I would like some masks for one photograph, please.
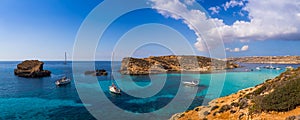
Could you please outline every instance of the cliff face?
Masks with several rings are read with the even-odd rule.
[[[177,72],[210,72],[214,70],[221,70],[238,67],[238,65],[233,63],[205,57],[197,56],[176,56],[173,55],[169,56],[160,56],[156,57],[152,56],[148,58],[140,58],[142,59],[134,58],[123,58],[122,63],[120,71],[122,74],[139,75],[149,74],[154,73]]]
[[[253,56],[255,57],[249,57],[233,58],[228,58],[229,61],[239,62],[248,63],[265,63],[270,64],[268,63],[279,64],[300,64],[300,56],[263,56],[259,57]]]
[[[273,79],[268,80],[265,82],[252,88],[245,89],[238,92],[234,94],[224,97],[216,99],[210,102],[208,106],[200,106],[191,111],[187,111],[183,113],[179,113],[175,115],[170,119],[174,120],[199,119],[225,119],[223,120],[232,119],[240,119],[244,120],[251,119],[263,119],[270,120],[268,119],[283,120],[296,120],[300,119],[300,68],[296,69],[287,71],[277,77]]]
[[[51,72],[47,70],[43,70],[43,65],[44,63],[40,61],[36,60],[27,60],[17,65],[17,69],[14,70],[14,74],[20,77],[32,77],[30,78],[43,77],[50,76],[51,74]]]

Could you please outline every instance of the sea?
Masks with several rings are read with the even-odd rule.
[[[122,75],[118,72],[118,68],[120,68],[121,62],[114,62],[113,68],[111,61],[83,62],[69,62],[65,65],[63,61],[44,61],[44,69],[52,72],[51,77],[37,78],[25,78],[14,76],[14,70],[21,61],[10,61],[6,62],[2,61],[0,65],[0,119],[25,119],[35,120],[54,119],[71,120],[82,119],[87,120],[102,119],[106,120],[115,119],[126,119],[134,120],[147,119],[164,120],[170,118],[173,114],[190,110],[197,106],[205,105],[213,99],[220,97],[229,95],[243,89],[255,86],[277,76],[284,71],[286,66],[300,67],[297,65],[279,65],[273,64],[272,66],[283,68],[281,70],[269,69],[264,69],[263,67],[271,64],[241,64],[243,67],[225,72],[218,73],[204,74],[186,73],[182,74],[178,73],[170,73],[147,75],[140,75],[136,76]],[[108,71],[108,76],[93,76],[85,75],[84,71],[92,69],[85,66],[93,63],[95,69],[104,69]],[[54,82],[64,76],[72,79],[71,84],[61,87],[57,87]],[[122,91],[120,96],[109,92],[108,88],[112,83],[116,84]],[[199,81],[199,86],[194,87],[182,85],[182,81]],[[261,70],[257,70],[256,67],[261,67]]]

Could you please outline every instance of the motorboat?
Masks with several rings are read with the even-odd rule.
[[[69,84],[71,81],[72,80],[66,77],[64,77],[60,79],[55,82],[55,83],[57,86],[61,86]]]
[[[261,70],[261,68],[260,67],[256,67],[256,70]]]
[[[117,94],[121,94],[121,90],[117,88],[117,85],[116,87],[113,83],[110,87],[109,85],[109,91],[112,93]]]
[[[183,81],[183,84],[187,86],[195,86],[199,85],[199,82],[197,81]]]
[[[281,68],[280,67],[276,67],[276,70],[281,70]]]

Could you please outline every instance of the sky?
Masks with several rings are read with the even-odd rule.
[[[153,55],[167,55],[176,53],[179,54],[191,54],[190,49],[197,55],[210,57],[214,51],[222,50],[227,57],[256,56],[269,56],[300,55],[299,49],[300,41],[300,0],[148,0],[147,3],[150,7],[146,9],[140,9],[129,12],[120,16],[110,24],[99,40],[95,54],[95,60],[111,60],[112,50],[116,53],[115,59],[120,60],[124,57],[147,57]],[[65,51],[68,53],[68,59],[72,60],[74,45],[79,29],[86,18],[94,8],[103,3],[103,0],[5,0],[0,0],[0,61],[23,60],[29,59],[50,60],[63,60]],[[109,16],[117,9],[112,6],[110,11],[102,11],[101,14]],[[128,1],[127,4],[118,5],[120,7],[125,7],[136,3]],[[94,22],[103,22],[107,18],[101,18]],[[88,59],[82,54],[82,60]],[[87,38],[85,42],[90,42]],[[86,52],[83,48],[82,53]]]

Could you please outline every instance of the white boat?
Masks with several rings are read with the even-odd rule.
[[[261,70],[260,67],[256,67],[257,70]]]
[[[114,83],[113,83],[112,79],[113,80],[112,75],[113,75],[113,69],[112,68],[111,75],[110,75],[110,78],[112,82],[112,85],[111,86],[109,86],[109,91],[114,94],[121,94],[121,90],[117,88],[117,86],[116,85],[114,85]],[[113,58],[114,58],[114,52],[112,52],[112,64],[113,64],[114,59]],[[113,66],[113,65],[112,65]],[[112,67],[113,68],[113,67]]]
[[[65,77],[64,77],[60,79],[55,82],[55,83],[57,86],[61,86],[69,84],[71,81],[72,80]]]
[[[280,67],[276,67],[276,70],[281,70],[281,68]]]
[[[286,70],[292,70],[295,69],[291,66],[288,66],[287,65]]]
[[[188,81],[183,81],[183,84],[187,86],[195,86],[199,85],[198,81],[190,81],[192,82]]]
[[[121,94],[121,90],[117,88],[113,83],[110,87],[109,85],[109,91],[112,93],[117,94]]]

